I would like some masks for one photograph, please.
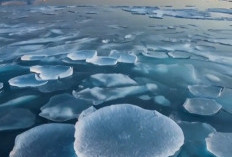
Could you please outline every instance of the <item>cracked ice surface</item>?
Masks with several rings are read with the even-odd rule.
[[[75,142],[75,150],[78,156],[100,156],[104,157],[111,156],[116,156],[120,157],[125,156],[133,156],[137,157],[142,156],[150,157],[155,156],[165,157],[173,155],[180,149],[184,142],[184,136],[182,131],[178,125],[172,120],[156,111],[151,111],[140,108],[132,105],[126,104],[122,104],[120,105],[114,105],[106,107],[89,114],[81,119],[76,123]],[[107,145],[107,151],[105,148]]]

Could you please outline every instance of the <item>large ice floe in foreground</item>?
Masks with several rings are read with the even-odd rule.
[[[208,151],[209,151],[215,155],[215,156],[220,157],[231,157],[232,151],[232,133],[215,132],[215,133],[210,134],[208,138],[206,138],[207,147]]]
[[[91,106],[91,103],[85,100],[77,99],[72,96],[73,95],[67,94],[60,94],[55,96],[54,96],[51,98],[50,98],[49,102],[42,107],[41,108],[41,112],[39,115],[50,120],[55,121],[61,121],[59,122],[66,121],[72,119],[77,118],[80,113],[84,110]]]
[[[46,124],[35,127],[27,131],[22,133],[17,136],[15,141],[15,145],[13,149],[10,154],[10,157],[77,157],[75,153],[73,145],[74,139],[74,129],[75,131],[74,125],[69,124],[49,123],[51,124]]]
[[[172,120],[156,111],[146,110],[139,107],[128,104],[122,104],[118,105],[114,105],[105,107],[98,110],[94,112],[89,112],[80,118],[75,127],[76,128],[75,135],[75,151],[79,157],[99,157],[97,156],[106,157],[112,156],[123,157],[155,157],[153,156],[166,157],[171,156],[178,152],[180,148],[184,142],[184,136],[182,131],[180,127]]]
[[[30,67],[30,71],[38,74],[38,78],[36,79],[47,80],[54,80],[62,78],[65,78],[71,76],[73,73],[73,68],[68,66],[56,65],[57,66],[46,65],[42,66],[38,65],[36,66],[34,66]]]

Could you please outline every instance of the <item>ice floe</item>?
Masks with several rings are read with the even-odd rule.
[[[36,79],[36,74],[28,74],[19,76],[13,78],[8,81],[11,86],[20,87],[20,88],[27,87],[36,87],[44,85],[48,82],[47,81],[39,80]]]
[[[156,103],[163,106],[170,106],[171,104],[171,102],[165,97],[161,95],[158,95],[154,97],[154,99],[155,103]]]
[[[97,51],[95,50],[78,50],[78,51],[71,53],[68,54],[67,57],[72,60],[76,61],[80,60],[84,60],[93,58],[97,56]]]
[[[118,62],[125,63],[136,63],[137,61],[137,56],[133,54],[130,54],[125,52],[121,52],[116,50],[113,50],[111,51],[109,56],[113,58],[117,59]]]
[[[15,140],[15,144],[13,149],[10,153],[10,157],[42,157],[40,156],[47,157],[65,157],[63,156],[72,157],[77,157],[74,150],[73,146],[74,140],[74,132],[75,130],[74,125],[68,124],[51,123],[49,124],[44,124],[33,128],[18,135]]]
[[[55,80],[68,77],[72,75],[73,73],[73,68],[68,66],[57,65],[55,66],[49,65],[39,66],[41,65],[38,65],[30,67],[30,71],[38,74],[38,75],[37,79],[40,80]]]
[[[86,59],[87,64],[88,63],[91,63],[95,65],[104,66],[112,66],[117,64],[117,59],[116,59],[112,57],[101,56],[97,56],[95,57],[90,59]]]
[[[199,115],[208,116],[216,114],[221,108],[222,106],[215,101],[215,100],[204,98],[187,98],[183,106],[184,106],[185,109],[190,113]]]
[[[230,157],[232,153],[232,133],[220,132],[216,132],[211,134],[210,134],[208,138],[206,138],[207,147],[208,151],[209,151],[213,154],[218,157]]]
[[[199,85],[192,85],[188,86],[188,88],[191,94],[195,95],[193,96],[201,97],[212,98],[216,98],[220,96],[222,89],[223,88],[215,86]]]
[[[74,98],[72,95],[68,94],[60,94],[50,98],[49,102],[42,107],[41,108],[41,112],[39,115],[50,120],[55,121],[61,122],[73,119],[78,118],[78,115],[84,110],[88,108],[88,107],[92,105],[90,102],[83,100]]]
[[[143,109],[129,104],[121,104],[119,105],[114,105],[105,107],[100,109],[85,116],[79,120],[76,124],[75,139],[75,143],[74,147],[76,152],[78,156],[119,156],[117,157],[128,156],[140,157],[142,156],[151,157],[156,156],[165,157],[174,155],[180,148],[184,143],[184,136],[182,131],[180,127],[172,120],[156,111],[152,111]]]
[[[35,116],[30,110],[26,109],[17,108],[11,109],[7,109],[1,108],[0,111],[0,131],[8,130],[12,130],[28,128],[35,124]]]
[[[96,105],[100,104],[104,102],[122,98],[129,96],[141,94],[151,91],[150,90],[146,85],[143,86],[129,86],[125,87],[107,88],[103,88],[97,87],[91,88],[87,88],[83,90],[79,91],[73,91],[73,95],[77,98],[83,99],[91,101]]]
[[[83,81],[83,84],[91,84],[91,86],[100,87],[113,87],[126,86],[130,86],[138,84],[132,79],[128,76],[123,74],[117,73],[108,73],[110,74],[102,73],[98,73],[100,74],[95,74],[90,76],[90,78]]]
[[[48,56],[44,55],[23,55],[21,58],[22,61],[39,61],[44,59]]]

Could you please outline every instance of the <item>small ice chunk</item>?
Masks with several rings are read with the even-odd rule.
[[[30,127],[35,124],[35,116],[30,110],[26,109],[17,108],[9,109],[2,108],[1,110],[0,108],[0,131],[9,130],[22,129]]]
[[[131,54],[124,52],[120,52],[116,50],[111,50],[111,51],[109,56],[113,58],[117,59],[118,62],[125,63],[132,63],[132,64],[137,62],[137,56],[133,54]]]
[[[77,98],[83,99],[91,101],[96,105],[100,104],[107,101],[118,99],[133,95],[141,94],[149,91],[149,89],[145,86],[129,86],[127,87],[109,88],[98,88],[100,87],[89,88],[79,91],[80,92],[73,91],[73,95]]]
[[[140,99],[146,101],[151,100],[151,97],[148,95],[142,95],[138,97]]]
[[[157,156],[161,157],[165,157],[174,155],[180,148],[184,143],[184,136],[182,131],[180,127],[171,119],[163,115],[156,111],[146,110],[136,106],[128,104],[120,104],[105,107],[95,111],[80,119],[76,124],[75,139],[74,148],[78,156],[100,156],[105,157],[114,156],[120,157],[124,156],[129,157],[143,157],[141,156],[152,157]]]
[[[170,106],[171,104],[169,100],[163,96],[162,95],[158,95],[154,97],[154,101],[158,104],[164,106]]]
[[[95,50],[81,50],[71,53],[68,54],[67,57],[72,60],[76,61],[89,59],[93,58],[97,56],[97,51]]]
[[[49,102],[42,107],[41,108],[41,113],[39,114],[40,116],[53,121],[61,122],[77,118],[80,113],[84,110],[91,106],[91,103],[87,101],[79,99],[74,98],[72,95],[68,94],[61,94],[54,96],[51,98],[50,98]]]
[[[47,65],[42,66],[38,65],[36,66],[34,66],[30,67],[30,71],[33,72],[37,73],[39,75],[37,79],[40,80],[40,79],[43,80],[54,80],[62,78],[65,78],[71,76],[73,73],[73,68],[68,66],[56,65],[57,66]]]
[[[201,97],[212,98],[216,98],[220,96],[222,89],[221,87],[212,86],[200,85],[189,85],[188,88],[191,94],[193,94],[195,96]]]
[[[218,157],[231,157],[232,151],[232,133],[228,133],[216,132],[211,134],[210,134],[208,138],[206,138],[207,150],[213,154]]]
[[[47,81],[39,80],[36,79],[36,75],[34,74],[28,74],[19,76],[13,78],[8,81],[11,86],[20,87],[18,88],[31,87],[36,87],[44,85],[48,82]]]
[[[104,66],[112,66],[117,64],[117,59],[111,57],[97,56],[98,57],[94,57],[90,59],[86,59],[87,64],[88,63],[91,63],[95,65]]]
[[[73,147],[74,139],[74,132],[75,130],[74,125],[69,124],[49,123],[51,124],[46,124],[38,126],[35,127],[18,135],[15,140],[15,144],[13,149],[10,153],[9,157],[65,157],[63,156],[70,157],[77,157],[75,153],[75,151]]]
[[[90,79],[85,80],[82,82],[85,82],[93,84],[94,86],[103,87],[112,87],[125,86],[136,85],[137,83],[132,79],[128,76],[123,74],[117,73],[103,74],[105,73],[98,73],[100,74],[95,74],[90,76]]]
[[[232,89],[226,88],[225,87],[222,91],[221,96],[216,99],[218,103],[219,103],[221,104],[223,109],[228,112],[232,114],[232,104],[231,106],[232,98]]]
[[[221,108],[222,106],[215,101],[215,100],[204,98],[187,98],[183,106],[184,106],[185,109],[190,113],[199,115],[203,115],[208,116],[216,114]]]

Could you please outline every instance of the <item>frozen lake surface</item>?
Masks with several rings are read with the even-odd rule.
[[[1,1],[0,14],[0,157],[8,157],[100,157],[152,157],[156,156],[163,157],[232,157],[232,152],[232,70],[232,1],[189,1],[184,3],[177,1],[123,1],[88,0],[83,2],[75,1],[42,1],[36,0],[29,2],[33,5],[18,5],[26,2]]]

